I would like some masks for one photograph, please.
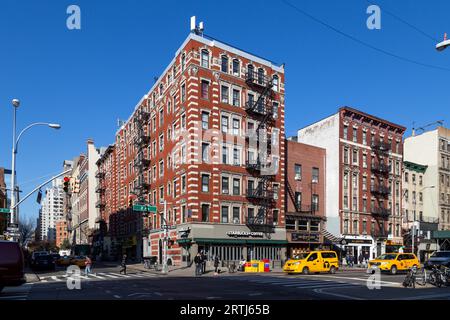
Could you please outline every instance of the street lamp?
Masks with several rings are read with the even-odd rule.
[[[164,204],[164,210],[162,218],[164,225],[163,224],[164,232],[164,239],[163,258],[163,262],[162,273],[164,274],[168,274],[167,254],[168,244],[168,228],[169,226],[167,222],[167,202],[164,198],[164,200],[160,200],[160,204]]]
[[[415,235],[416,221],[416,217],[417,201],[416,199],[418,195],[416,193],[414,200],[413,198],[414,204],[413,220],[412,231],[412,253],[416,254],[415,249]],[[432,189],[436,187],[433,185],[430,186],[426,186],[419,190],[419,194],[423,192],[423,191],[427,189]]]
[[[444,40],[436,45],[436,50],[441,51],[445,50],[449,45],[450,47],[450,41],[448,38],[447,40],[447,35],[445,32],[444,36]]]
[[[13,135],[12,148],[12,157],[11,190],[10,215],[10,230],[14,229],[15,232],[18,226],[18,218],[15,213],[16,213],[16,176],[16,168],[15,170],[16,162],[16,155],[18,151],[18,144],[22,136],[26,131],[35,126],[47,126],[53,129],[60,129],[61,125],[53,123],[39,122],[33,123],[24,128],[19,134],[16,139],[16,118],[17,110],[20,105],[20,101],[17,99],[13,99],[12,104],[14,108],[13,117]]]

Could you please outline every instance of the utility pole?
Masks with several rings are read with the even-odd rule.
[[[164,232],[163,247],[163,262],[162,273],[164,274],[168,274],[167,254],[168,248],[168,230],[169,226],[167,220],[167,201],[165,200],[160,201],[163,202],[164,206],[164,210],[162,218]]]

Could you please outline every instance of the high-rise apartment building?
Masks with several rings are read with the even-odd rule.
[[[56,179],[52,182],[52,186],[50,188],[46,188],[45,195],[42,200],[41,204],[41,208],[39,214],[39,221],[40,225],[38,227],[41,240],[56,241],[56,222],[63,219],[64,211],[63,200],[64,202],[62,183],[62,179]]]
[[[402,219],[401,210],[402,196],[401,192],[402,174],[403,138],[405,128],[401,126],[349,107],[343,107],[335,114],[298,131],[298,141],[321,147],[326,149],[326,172],[327,176],[326,199],[327,231],[340,240],[341,247],[347,252],[358,258],[360,253],[369,259],[386,251],[396,251],[403,245],[402,238]]]

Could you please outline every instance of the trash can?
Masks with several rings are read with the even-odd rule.
[[[268,259],[263,259],[262,261],[264,265],[263,268],[263,272],[270,272],[270,260]]]

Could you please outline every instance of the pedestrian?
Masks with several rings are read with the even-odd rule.
[[[215,275],[218,275],[220,273],[219,264],[220,261],[218,256],[216,255],[214,259]]]
[[[123,254],[121,265],[121,270],[119,271],[120,275],[123,271],[124,275],[126,275],[126,265],[127,255],[125,254]]]
[[[92,261],[90,257],[88,256],[86,256],[85,265],[85,275],[88,276],[91,272]]]
[[[201,274],[202,262],[202,260],[200,252],[198,252],[194,259],[195,267],[195,275],[198,276]]]
[[[206,273],[206,269],[207,257],[204,252],[203,250],[201,254],[202,262],[202,274],[205,274]]]
[[[363,265],[364,257],[362,253],[361,252],[358,259],[359,261],[359,265],[362,266]]]

